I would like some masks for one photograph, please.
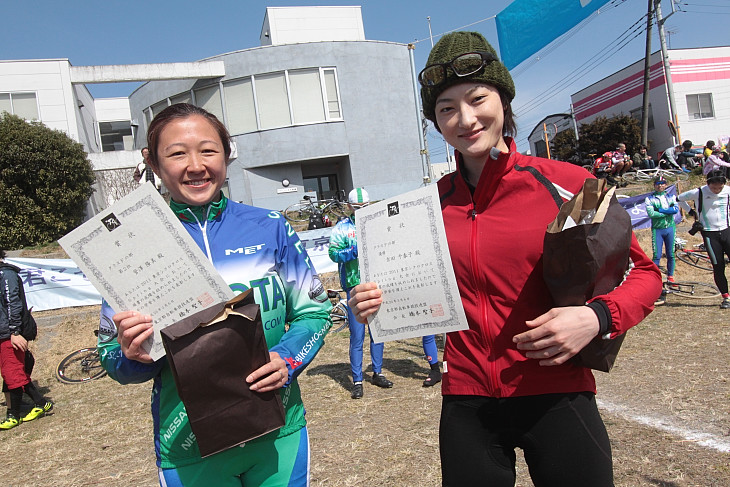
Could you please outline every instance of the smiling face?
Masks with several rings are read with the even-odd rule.
[[[466,162],[483,163],[486,159],[492,147],[496,147],[503,152],[507,152],[508,148],[503,138],[504,116],[504,108],[498,90],[491,86],[479,83],[463,83],[450,87],[441,93],[435,104],[436,120],[443,136],[447,142],[460,152]]]
[[[211,122],[201,115],[193,115],[171,120],[160,132],[157,147],[157,163],[154,169],[170,192],[174,201],[195,206],[202,206],[217,199],[226,177],[226,158],[223,143],[219,134]]]
[[[708,186],[711,191],[715,194],[719,194],[722,190],[724,187],[725,183],[722,181],[715,181],[711,182],[708,182]]]

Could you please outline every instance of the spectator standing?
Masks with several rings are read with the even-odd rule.
[[[150,182],[155,185],[156,188],[159,192],[161,188],[161,181],[147,163],[148,159],[149,151],[147,147],[144,147],[141,151],[143,159],[137,166],[133,176],[136,182],[141,184],[145,182]]]
[[[666,270],[668,282],[674,282],[675,259],[674,252],[674,247],[676,231],[675,215],[678,213],[679,207],[676,196],[666,194],[667,182],[663,177],[659,176],[654,180],[654,192],[649,196],[645,198],[645,202],[647,213],[651,220],[653,256],[653,261],[659,268],[663,247],[667,260],[667,266]]]
[[[697,212],[699,221],[703,228],[701,232],[704,244],[712,263],[714,282],[722,294],[723,300],[720,305],[720,309],[730,309],[730,295],[728,291],[728,281],[725,275],[725,263],[724,254],[730,258],[730,188],[726,185],[727,179],[722,172],[717,170],[707,174],[707,185],[679,194],[678,200],[684,202],[693,201]]]
[[[0,430],[12,429],[24,422],[31,421],[44,415],[53,408],[53,403],[42,396],[31,380],[30,371],[33,364],[26,362],[33,360],[32,354],[29,358],[28,339],[35,338],[22,336],[25,326],[32,318],[28,309],[22,282],[18,274],[19,268],[4,261],[5,251],[0,248],[0,371],[4,384],[7,388],[7,417],[0,425]],[[35,406],[23,417],[19,416],[24,392],[32,398]]]
[[[634,167],[641,169],[654,169],[656,166],[654,161],[651,156],[647,152],[647,148],[645,145],[641,145],[638,152],[633,155],[633,163]]]
[[[351,289],[360,282],[357,241],[355,219],[355,210],[367,206],[370,202],[368,193],[362,188],[355,188],[348,194],[348,204],[352,213],[350,217],[341,219],[333,229],[330,238],[329,255],[332,261],[337,262],[341,285],[349,299]],[[363,345],[366,325],[355,318],[352,309],[348,308],[348,317],[350,333],[350,343],[349,356],[353,381],[351,392],[352,399],[359,399],[363,397]],[[382,365],[384,349],[384,343],[374,343],[368,326],[368,333],[370,337],[370,352],[373,371],[372,383],[380,387],[389,388],[394,385],[382,373]],[[429,375],[423,383],[424,387],[432,386],[441,381],[441,375],[434,335],[423,337],[423,347],[425,355],[431,368]]]

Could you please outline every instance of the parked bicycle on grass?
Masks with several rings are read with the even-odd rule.
[[[303,201],[291,205],[284,210],[284,215],[287,220],[292,223],[297,223],[308,222],[308,230],[331,226],[333,221],[336,222],[339,218],[347,216],[349,213],[347,205],[338,199],[332,199],[316,200],[305,194]]]

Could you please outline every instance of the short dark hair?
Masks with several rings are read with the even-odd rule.
[[[692,148],[693,144],[694,143],[690,140],[686,140],[682,143],[682,147],[683,147],[688,150]]]
[[[180,103],[169,106],[156,115],[150,124],[147,134],[147,143],[149,150],[148,158],[147,162],[154,167],[158,167],[158,160],[157,153],[161,132],[172,121],[185,118],[196,115],[204,117],[209,121],[220,137],[224,152],[226,162],[229,158],[231,153],[231,138],[229,133],[225,126],[217,117],[206,110],[191,104],[184,103]]]
[[[725,184],[727,180],[723,171],[721,170],[712,170],[707,175],[706,180],[708,184],[718,182]]]

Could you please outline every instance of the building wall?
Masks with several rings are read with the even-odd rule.
[[[233,135],[238,151],[238,158],[229,166],[229,188],[232,199],[268,208],[281,209],[300,199],[303,194],[302,179],[315,171],[337,173],[341,189],[348,191],[354,187],[365,186],[372,198],[380,199],[417,188],[422,184],[424,176],[420,157],[419,130],[415,115],[415,103],[408,49],[406,45],[377,41],[335,41],[260,47],[221,55],[211,59],[224,60],[226,76],[218,80],[186,80],[149,82],[137,89],[130,97],[131,118],[144,119],[143,110],[161,100],[204,85],[259,74],[300,68],[321,67],[336,67],[342,120],[285,127]],[[282,192],[282,178],[288,179],[297,192]],[[140,126],[140,141],[146,136],[146,124]]]

